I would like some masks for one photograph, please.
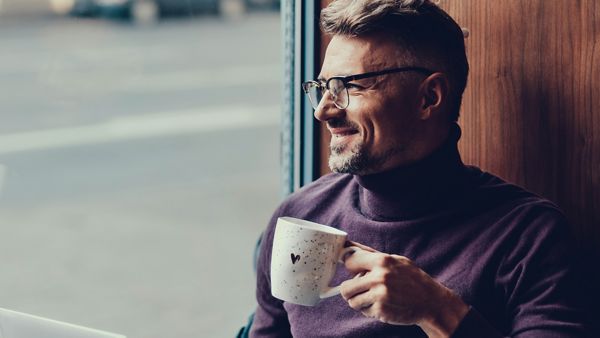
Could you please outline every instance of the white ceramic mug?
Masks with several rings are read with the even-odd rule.
[[[341,263],[341,259],[347,252],[359,250],[355,247],[343,248],[347,237],[347,233],[335,228],[304,220],[288,217],[280,217],[277,221],[273,242],[271,266],[271,292],[274,297],[291,303],[310,306],[316,305],[322,299],[340,294],[339,286],[330,288],[329,284],[335,273],[337,264]]]

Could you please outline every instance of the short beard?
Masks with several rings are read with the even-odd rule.
[[[330,146],[329,166],[332,171],[338,173],[344,173],[356,175],[369,175],[380,171],[384,163],[396,153],[396,151],[392,150],[380,156],[375,156],[366,151],[362,142],[353,146],[349,154],[345,155],[343,153],[345,146]]]

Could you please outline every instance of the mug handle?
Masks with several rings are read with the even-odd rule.
[[[329,287],[319,295],[320,299],[323,299],[335,296],[339,294],[340,294],[340,285],[333,287]],[[338,259],[338,264],[343,264],[342,258],[348,253],[352,251],[353,252],[355,252],[363,249],[360,248],[355,246],[350,246],[348,247],[347,247],[342,250]]]

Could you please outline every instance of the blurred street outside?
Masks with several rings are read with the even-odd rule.
[[[251,264],[254,245],[280,198],[279,130],[282,67],[279,12],[251,12],[234,21],[210,15],[188,18],[177,18],[141,27],[127,22],[54,15],[47,11],[47,4],[40,0],[29,7],[4,0],[0,12],[0,108],[0,258],[3,267],[0,276],[0,307],[123,334],[131,338],[232,337],[254,309],[254,277]]]

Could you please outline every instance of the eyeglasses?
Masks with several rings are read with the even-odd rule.
[[[335,76],[325,80],[326,81],[309,81],[302,83],[303,91],[307,94],[313,108],[316,110],[324,95],[327,89],[330,93],[333,101],[336,107],[340,109],[344,109],[348,107],[349,103],[348,83],[351,81],[363,79],[393,73],[412,71],[418,72],[426,75],[430,75],[435,72],[421,67],[400,67],[402,68],[397,68],[346,76]]]

